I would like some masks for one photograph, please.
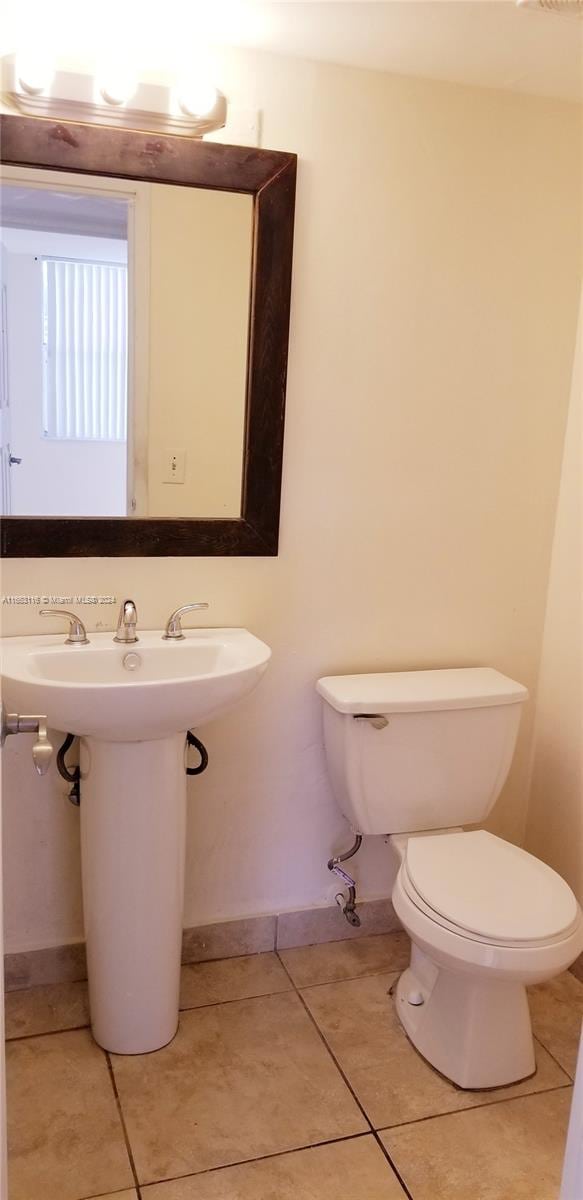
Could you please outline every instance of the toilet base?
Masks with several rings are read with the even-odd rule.
[[[410,965],[398,981],[395,998],[397,1014],[410,1040],[424,1058],[441,1073],[463,1089],[484,1089],[508,1085],[532,1075],[536,1067],[529,1009],[524,984],[497,979],[490,981],[481,974],[458,974],[439,967],[422,951],[413,944]]]

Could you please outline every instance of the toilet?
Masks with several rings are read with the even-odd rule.
[[[509,1084],[533,1074],[536,1068],[526,986],[548,980],[566,969],[583,949],[583,919],[577,900],[565,881],[551,868],[523,850],[481,829],[464,830],[461,826],[481,824],[489,814],[507,778],[516,743],[522,706],[529,696],[525,687],[489,667],[336,676],[319,679],[317,689],[323,699],[324,737],[328,767],[336,800],[356,835],[387,835],[398,868],[392,896],[395,911],[412,942],[411,959],[395,990],[397,1017],[414,1046],[438,1071],[464,1089],[485,1089]]]

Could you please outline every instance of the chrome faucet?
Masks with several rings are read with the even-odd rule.
[[[139,641],[136,631],[137,621],[137,609],[132,599],[126,599],[121,604],[118,616],[117,629],[113,641],[126,644]]]
[[[181,617],[186,613],[195,610],[208,609],[209,606],[207,602],[199,602],[182,606],[173,612],[169,618],[166,625],[164,634],[161,636],[166,640],[179,640],[184,639],[184,635],[181,625]]]

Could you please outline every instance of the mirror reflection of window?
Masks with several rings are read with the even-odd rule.
[[[126,442],[127,438],[127,264],[46,257],[42,261],[43,285],[43,433],[45,437],[67,440]]]

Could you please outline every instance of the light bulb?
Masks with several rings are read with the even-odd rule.
[[[208,115],[215,107],[217,100],[217,88],[208,80],[201,79],[187,84],[178,90],[178,104],[180,109],[186,116],[201,117]]]
[[[113,68],[104,71],[98,81],[97,88],[100,99],[113,106],[120,107],[130,99],[136,90],[137,84],[136,79],[121,68],[117,69]]]
[[[38,51],[27,50],[18,55],[16,66],[16,78],[19,89],[31,96],[37,96],[48,90],[54,76],[54,65],[47,56]]]

